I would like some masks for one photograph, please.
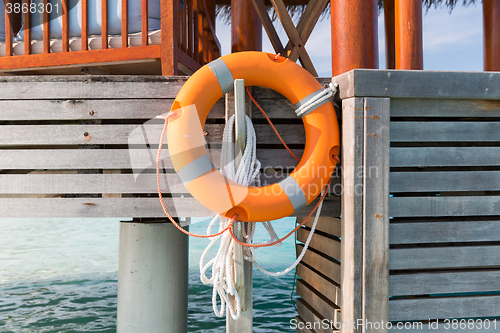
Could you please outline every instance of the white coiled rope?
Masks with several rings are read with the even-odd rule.
[[[219,236],[211,238],[211,241],[200,257],[200,278],[203,283],[213,285],[212,304],[215,315],[221,317],[229,312],[234,321],[238,319],[241,313],[240,298],[234,284],[234,248],[236,244],[228,231]],[[231,180],[246,186],[261,186],[259,175],[261,164],[256,157],[256,134],[250,118],[246,115],[246,146],[236,172],[234,166],[234,130],[235,116],[233,115],[226,124],[223,135],[223,144],[221,156],[221,173]],[[305,254],[314,232],[319,218],[322,206],[322,201],[318,207],[314,222],[301,254],[291,266],[281,272],[271,272],[262,268],[255,259],[254,248],[245,248],[245,259],[253,262],[254,266],[266,275],[279,276],[285,274],[296,267]],[[230,220],[217,214],[210,223],[207,229],[207,235],[211,233],[212,228],[217,220],[220,220],[219,231],[227,227]],[[250,223],[250,230],[243,229],[243,235],[247,243],[251,243],[255,230],[255,223]],[[210,260],[205,264],[207,253],[220,238],[220,244],[219,249],[215,257]],[[275,242],[278,238],[270,222],[262,222],[271,237],[266,243]],[[229,301],[229,295],[234,296],[235,303],[234,309]],[[212,265],[212,276],[208,279],[206,272]],[[220,310],[217,305],[217,295],[221,301]]]

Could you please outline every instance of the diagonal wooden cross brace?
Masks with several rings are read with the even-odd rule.
[[[261,0],[253,0],[254,6],[268,35],[276,53],[279,53],[294,61],[299,58],[304,68],[309,71],[312,75],[317,76],[314,66],[304,46],[320,16],[327,4],[329,0],[311,0],[305,10],[296,27],[294,25],[282,0],[270,0],[289,38],[286,48],[284,48],[267,13],[267,9]]]

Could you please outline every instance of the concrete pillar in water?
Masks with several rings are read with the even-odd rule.
[[[188,236],[178,231],[172,223],[120,222],[120,233],[118,283],[118,308],[117,333],[182,333],[187,332],[188,263]]]

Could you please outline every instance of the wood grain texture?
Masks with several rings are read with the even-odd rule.
[[[482,270],[480,271],[469,271],[438,273],[427,273],[409,274],[391,275],[389,279],[389,296],[406,295],[449,294],[456,293],[490,292],[500,290],[500,270],[496,270],[486,271]]]
[[[500,240],[500,221],[469,221],[457,222],[448,221],[444,222],[393,223],[390,226],[390,244],[407,244],[461,242],[494,242]]]
[[[338,237],[341,237],[341,219],[328,216],[319,216],[318,222],[316,226],[316,230]],[[310,218],[304,225],[311,229],[314,221],[314,218]],[[305,218],[298,218],[296,222],[300,224]]]
[[[313,308],[302,299],[297,299],[297,304],[296,302],[298,314],[306,323],[306,328],[309,327],[315,331],[313,332],[322,333],[326,333],[339,332],[336,330],[332,329],[328,326],[325,328],[322,324],[322,320],[324,320]]]
[[[424,71],[389,70],[377,70],[355,69],[339,76],[341,72],[333,71],[335,76],[332,80],[340,84],[340,98],[344,99],[359,96],[402,98],[441,98],[493,100],[498,100],[500,96],[500,73],[468,72]]]
[[[485,267],[500,267],[500,246],[496,245],[490,245],[486,246],[468,246],[446,247],[412,248],[393,249],[389,250],[389,270],[433,269],[453,268],[457,269],[462,268]]]
[[[315,270],[326,276],[335,282],[339,287],[341,282],[340,280],[341,274],[340,264],[320,252],[308,249],[305,254],[301,262],[302,262],[313,268]],[[298,257],[304,248],[303,244],[297,244],[296,248],[297,255]]]
[[[309,245],[312,248],[333,258],[340,259],[340,254],[341,248],[340,241],[329,238],[319,234],[314,234]],[[310,232],[304,228],[300,228],[297,232],[297,240],[300,242],[305,243]]]
[[[500,100],[461,99],[444,99],[422,98],[393,98],[391,101],[391,116],[394,117],[500,117]]]
[[[488,141],[500,141],[500,132],[496,130],[500,127],[500,122],[396,122],[391,122],[391,142],[442,142],[457,141],[461,142]]]
[[[364,105],[364,132],[363,207],[364,240],[363,251],[364,262],[363,266],[364,302],[364,320],[371,322],[387,321],[389,314],[388,295],[389,259],[388,251],[389,247],[389,132],[390,111],[389,107],[390,103],[389,99],[375,98],[365,98]],[[373,166],[377,171],[375,175],[371,174]]]
[[[419,299],[398,300],[389,302],[390,310],[390,315],[389,320],[394,321],[421,320],[455,318],[474,318],[479,317],[483,318],[497,316],[500,308],[500,296],[485,296],[483,297],[441,298]]]
[[[422,15],[422,0],[394,0],[395,22],[395,68],[405,70],[423,70],[423,46]]]
[[[487,215],[498,215],[500,211],[500,196],[457,196],[455,197],[391,197],[389,200],[389,213],[392,217],[415,216],[471,216],[476,215],[480,216]]]
[[[328,299],[335,304],[341,304],[342,297],[340,288],[336,287],[332,282],[320,275],[303,264],[299,263],[296,270],[298,276],[308,283],[311,286]]]
[[[341,307],[343,320],[347,322],[355,322],[358,318],[362,318],[363,281],[362,277],[363,257],[363,175],[356,171],[363,168],[364,145],[364,100],[360,98],[352,98],[342,101],[342,147],[341,162],[344,166],[348,165],[353,167],[344,168],[342,175],[342,182],[345,189],[342,199],[341,250],[341,271],[342,300]],[[354,332],[352,327],[345,330],[346,333]],[[356,192],[352,189],[361,189]]]
[[[49,145],[102,144],[125,144],[139,145],[144,144],[145,140],[141,125],[105,125],[83,124],[81,125],[24,125],[10,126],[0,125],[0,145],[7,146],[30,145]],[[304,128],[301,124],[293,125],[283,125],[277,124],[276,127],[284,141],[290,144],[305,144],[305,139]],[[261,142],[269,144],[280,144],[279,140],[270,126],[257,124],[254,127],[258,137],[257,144]],[[221,142],[224,128],[224,124],[206,124],[204,130],[208,133],[205,140],[210,143]],[[159,138],[164,125],[160,123],[143,125],[148,138]]]
[[[41,100],[64,99],[160,99],[166,98],[174,99],[186,80],[184,77],[166,78],[159,76],[72,76],[44,76],[8,77],[2,76],[0,80],[2,87],[0,90],[0,100],[12,100],[15,95],[15,100]],[[77,51],[71,52],[72,57]],[[135,47],[131,49],[138,49],[141,47]]]
[[[466,171],[464,172],[394,172],[390,173],[390,192],[435,192],[458,191],[500,191],[500,171]]]
[[[428,147],[396,148],[394,147],[390,149],[390,167],[407,167],[430,166],[496,166],[500,165],[500,147]]]
[[[324,318],[336,324],[339,320],[339,312],[340,308],[336,305],[331,302],[322,295],[315,290],[301,279],[297,280],[296,291],[299,296],[310,306],[314,309]]]
[[[107,99],[102,100],[86,99],[59,99],[57,100],[0,100],[0,120],[85,120],[108,119],[152,119],[156,116],[167,112],[171,109],[174,99],[121,99],[117,100]],[[209,114],[208,119],[220,119],[224,117],[224,103],[221,98],[214,106]]]

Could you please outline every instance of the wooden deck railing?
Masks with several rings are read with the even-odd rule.
[[[50,15],[47,11],[43,11],[43,35],[38,40],[33,33],[33,18],[31,13],[23,8],[30,8],[31,0],[5,0],[5,41],[3,42],[5,51],[0,58],[0,72],[6,73],[40,69],[75,68],[86,66],[98,66],[102,69],[118,63],[133,66],[148,62],[157,64],[157,60],[161,60],[161,70],[158,65],[157,74],[174,75],[179,73],[190,74],[206,63],[220,56],[220,45],[215,34],[215,10],[209,12],[206,0],[185,0],[181,6],[180,0],[157,0],[161,5],[161,43],[152,41],[150,28],[148,24],[148,5],[153,1],[141,0],[140,32],[133,33],[129,31],[131,21],[128,10],[134,0],[121,0],[121,26],[119,35],[111,35],[108,14],[110,0],[80,0],[81,10],[81,29],[76,37],[74,31],[70,31],[70,16],[69,0],[62,0],[61,29],[58,38],[52,38],[54,30],[51,26]],[[89,5],[93,1],[99,1],[102,9],[100,34],[92,36],[89,30]],[[14,37],[21,29],[25,29],[22,40],[16,41]],[[60,50],[54,51],[51,47],[56,39],[61,44]],[[121,45],[110,45],[111,38],[118,38]],[[42,43],[41,51],[34,51],[34,43]],[[89,44],[95,38],[100,38],[100,43]],[[44,0],[43,4],[46,9],[50,1]],[[134,45],[130,45],[131,38],[135,40]],[[16,13],[14,5],[20,8]],[[77,44],[81,47],[71,46]]]

